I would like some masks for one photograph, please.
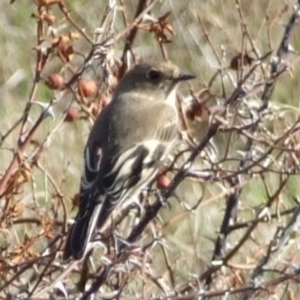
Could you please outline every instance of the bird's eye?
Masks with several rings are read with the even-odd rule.
[[[159,79],[161,77],[161,73],[159,71],[155,70],[150,70],[147,75],[147,76],[149,79],[154,81]]]

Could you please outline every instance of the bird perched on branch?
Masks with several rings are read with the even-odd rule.
[[[194,78],[194,76],[181,73],[178,67],[170,62],[139,63],[123,77],[116,89],[111,101],[99,115],[90,133],[86,146],[84,156],[85,167],[81,180],[79,199],[79,210],[74,223],[69,232],[63,256],[65,260],[69,258],[80,259],[84,256],[87,245],[95,228],[101,228],[117,205],[127,199],[137,195],[153,180],[164,160],[171,150],[177,135],[178,115],[176,109],[176,92],[179,82]]]

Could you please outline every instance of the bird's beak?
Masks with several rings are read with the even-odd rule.
[[[196,78],[196,76],[189,74],[181,73],[176,77],[173,79],[178,82],[181,81],[190,80]]]

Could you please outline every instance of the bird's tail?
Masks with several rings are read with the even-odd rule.
[[[63,260],[66,261],[72,257],[78,260],[84,256],[86,249],[88,243],[94,230],[101,208],[101,203],[97,203],[89,207],[82,216],[78,216],[75,221],[70,230],[67,239],[63,255]]]

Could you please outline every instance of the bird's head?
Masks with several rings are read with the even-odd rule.
[[[195,76],[189,74],[181,73],[179,67],[172,63],[173,62],[166,61],[162,62],[155,62],[138,64],[125,74],[118,86],[116,92],[117,94],[122,93],[135,91],[139,93],[151,93],[153,97],[163,95],[166,100],[172,92],[177,90],[175,89],[181,81],[189,80],[195,78]]]

